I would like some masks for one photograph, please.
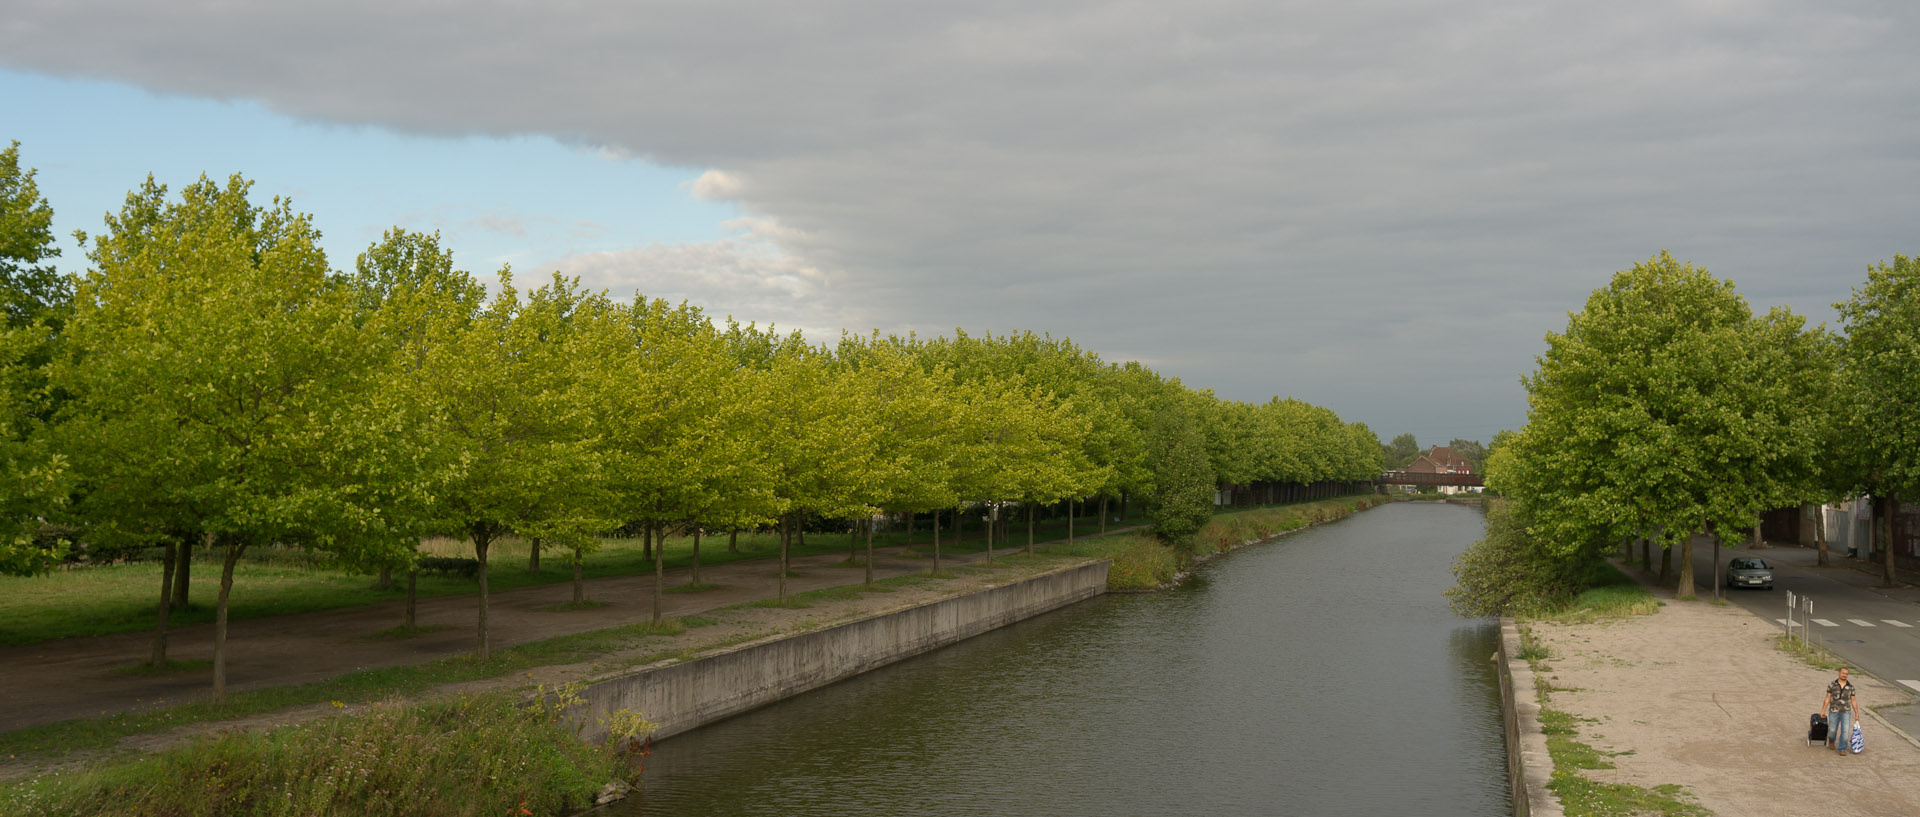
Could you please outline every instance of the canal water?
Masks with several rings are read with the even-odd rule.
[[[662,742],[649,759],[643,791],[606,814],[631,815],[1475,815],[1510,815],[1497,685],[1490,660],[1498,633],[1495,622],[1453,617],[1443,599],[1451,559],[1483,533],[1482,514],[1476,508],[1432,503],[1396,503],[1215,559],[1180,589],[1156,594],[1104,596]]]

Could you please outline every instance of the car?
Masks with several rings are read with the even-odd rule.
[[[1733,559],[1729,562],[1726,574],[1726,584],[1730,587],[1759,587],[1769,590],[1773,589],[1773,577],[1770,565],[1761,559],[1752,557],[1742,557]]]

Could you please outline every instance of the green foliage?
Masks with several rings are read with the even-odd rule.
[[[1836,382],[1842,420],[1841,449],[1854,449],[1845,473],[1835,475],[1834,487],[1898,492],[1908,499],[1920,496],[1920,257],[1896,255],[1893,262],[1871,265],[1866,283],[1854,290],[1851,300],[1837,304],[1846,332],[1841,375]]]
[[[1674,544],[1709,525],[1721,531],[1744,530],[1761,511],[1794,504],[1811,492],[1815,453],[1827,420],[1822,405],[1831,367],[1830,342],[1820,330],[1803,331],[1803,320],[1782,308],[1756,319],[1734,286],[1662,253],[1615,276],[1609,286],[1595,291],[1563,333],[1550,334],[1536,373],[1524,379],[1531,406],[1528,425],[1510,440],[1498,440],[1487,467],[1490,485],[1528,505],[1529,532],[1545,551],[1575,567],[1629,536],[1655,532]]]
[[[52,234],[52,208],[38,192],[34,169],[22,170],[19,161],[19,142],[14,140],[8,148],[0,151],[0,327],[23,328],[40,321],[49,321],[56,327],[71,295],[67,283],[47,261],[61,254]]]
[[[126,815],[456,815],[521,813],[564,814],[585,808],[600,785],[627,772],[625,759],[611,747],[582,743],[558,706],[526,706],[503,692],[423,705],[376,704],[362,713],[316,720],[262,734],[231,730],[134,761],[82,772],[51,775],[7,787],[2,794],[8,813],[29,816],[113,814]],[[613,724],[624,732],[646,734],[651,725],[630,714]]]
[[[1596,560],[1574,561],[1541,545],[1529,532],[1522,508],[1508,500],[1494,500],[1487,504],[1486,536],[1456,558],[1453,569],[1457,584],[1446,592],[1452,610],[1463,616],[1542,615],[1561,609],[1594,581]]]
[[[1148,497],[1149,514],[1153,522],[1155,535],[1163,541],[1188,549],[1194,536],[1211,517],[1214,503],[1215,485],[1202,438],[1191,415],[1181,402],[1175,401],[1160,409],[1150,437],[1149,465],[1153,476],[1153,488]]]
[[[1154,537],[1134,537],[1124,542],[1125,548],[1116,554],[1108,575],[1108,588],[1116,590],[1145,590],[1163,586],[1178,573],[1181,560],[1178,553]]]
[[[1420,456],[1421,450],[1413,433],[1403,433],[1393,438],[1391,442],[1381,448],[1386,470],[1404,469]]]

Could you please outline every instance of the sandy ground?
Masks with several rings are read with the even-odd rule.
[[[1908,817],[1920,814],[1920,749],[1870,717],[1865,722],[1865,753],[1846,757],[1805,742],[1808,715],[1818,710],[1833,672],[1812,668],[1773,646],[1780,628],[1735,606],[1716,606],[1707,600],[1675,602],[1670,591],[1653,590],[1666,603],[1658,614],[1619,621],[1577,625],[1529,624],[1537,641],[1550,651],[1537,682],[1553,685],[1548,706],[1593,721],[1580,724],[1580,740],[1604,752],[1631,752],[1613,759],[1617,769],[1584,772],[1591,779],[1650,787],[1673,782],[1685,786],[1702,805],[1726,817],[1773,815]],[[1908,706],[1912,697],[1885,682],[1856,672],[1853,679],[1864,707]]]

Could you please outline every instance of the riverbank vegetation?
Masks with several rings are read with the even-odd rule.
[[[228,731],[138,758],[76,772],[56,773],[0,787],[6,813],[26,817],[57,817],[108,814],[136,817],[292,815],[563,815],[591,806],[594,795],[611,781],[637,778],[636,729],[595,746],[581,740],[567,712],[579,699],[564,690],[526,700],[502,692],[418,705],[376,704],[362,713],[321,718],[263,733]]]
[[[1559,333],[1549,334],[1537,371],[1523,379],[1531,404],[1527,426],[1495,437],[1488,455],[1486,482],[1511,501],[1490,511],[1489,536],[1456,563],[1455,609],[1469,615],[1530,614],[1565,609],[1582,591],[1616,582],[1604,564],[1606,557],[1641,542],[1662,550],[1660,579],[1672,583],[1679,598],[1694,597],[1693,540],[1708,535],[1715,547],[1745,538],[1766,511],[1870,493],[1884,499],[1920,490],[1920,465],[1902,441],[1920,436],[1920,309],[1920,260],[1903,257],[1868,268],[1868,281],[1839,308],[1846,335],[1836,336],[1781,307],[1757,316],[1730,282],[1662,253],[1615,275]],[[1895,578],[1888,529],[1880,535],[1888,582]]]
[[[323,255],[310,219],[284,200],[256,204],[246,178],[203,179],[176,192],[148,180],[93,234],[79,234],[87,269],[65,276],[53,270],[52,215],[13,146],[0,163],[0,206],[26,230],[7,250],[6,325],[0,335],[0,486],[0,572],[27,575],[152,553],[160,566],[147,574],[153,665],[164,666],[172,612],[194,620],[193,577],[213,575],[213,694],[225,696],[226,630],[235,602],[269,579],[239,568],[250,552],[304,549],[328,565],[373,574],[417,597],[429,568],[471,576],[478,599],[474,653],[488,657],[487,597],[501,582],[490,565],[501,543],[516,536],[578,578],[613,536],[641,539],[641,562],[662,569],[670,531],[691,533],[690,566],[715,556],[720,533],[768,529],[783,562],[808,533],[852,532],[861,547],[880,518],[900,519],[936,540],[963,532],[1002,547],[1050,519],[1147,514],[1171,544],[1190,539],[1222,485],[1257,503],[1322,498],[1349,492],[1380,472],[1380,441],[1367,427],[1300,400],[1225,401],[1134,363],[1111,363],[1065,339],[1030,332],[929,338],[846,334],[831,344],[706,316],[697,306],[589,292],[561,276],[524,290],[506,268],[491,291],[456,264],[438,236],[393,229],[342,270]],[[463,543],[461,560],[423,553],[421,541],[439,536]]]
[[[1165,586],[1197,561],[1246,544],[1312,525],[1344,518],[1353,513],[1392,501],[1385,495],[1370,494],[1286,505],[1215,512],[1191,537],[1175,542],[1147,534],[1091,540],[1072,546],[1056,546],[1051,552],[1113,559],[1108,580],[1108,589],[1123,591],[1148,590]]]

